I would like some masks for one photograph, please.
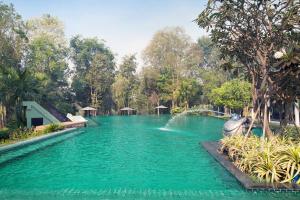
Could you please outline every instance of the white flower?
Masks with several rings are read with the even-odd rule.
[[[285,55],[287,54],[285,49],[283,48],[281,48],[281,50],[275,53],[274,56],[276,59],[280,59],[281,58]]]
[[[275,53],[274,56],[277,60],[278,59],[282,58],[284,54],[280,51],[279,51]]]

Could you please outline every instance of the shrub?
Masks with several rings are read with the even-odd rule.
[[[49,133],[57,131],[64,129],[64,126],[60,124],[51,124],[47,126],[46,127],[43,131],[43,133]]]
[[[35,131],[33,129],[29,128],[16,128],[18,129],[10,130],[9,133],[9,138],[10,140],[25,139],[34,135],[35,133]]]
[[[174,114],[182,113],[184,110],[184,108],[178,107],[174,107],[173,109],[172,107],[171,114],[175,115]]]
[[[280,136],[275,136],[270,139],[263,139],[253,135],[249,137],[246,137],[242,135],[236,135],[232,136],[224,137],[221,141],[220,151],[226,154],[240,170],[248,174],[252,177],[257,177],[261,181],[272,182],[279,182],[283,183],[290,182],[298,175],[300,174],[300,143],[294,141],[289,138],[284,137]],[[300,180],[296,183],[300,184]]]
[[[7,128],[4,128],[0,129],[0,140],[4,139],[8,139],[9,137],[9,129]]]
[[[300,141],[300,128],[293,126],[287,126],[285,127],[284,127],[282,131],[282,135],[285,137],[291,138],[291,139],[296,141]]]
[[[48,133],[53,132],[64,129],[64,126],[59,124],[49,124],[44,130],[38,131],[33,130],[35,129],[29,128],[22,128],[10,129],[0,130],[0,143],[11,143],[16,141],[25,139],[41,135]]]

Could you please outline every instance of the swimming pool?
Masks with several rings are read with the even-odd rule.
[[[75,131],[64,138],[57,137],[41,143],[18,150],[18,156],[13,158],[9,153],[1,155],[2,159],[0,166],[0,199],[135,199],[257,199],[300,199],[300,193],[256,192],[248,192],[202,148],[199,142],[210,140],[217,140],[221,138],[221,131],[224,121],[210,117],[192,116],[184,117],[173,125],[171,129],[162,129],[171,116],[111,116],[94,118],[89,122],[90,126]]]

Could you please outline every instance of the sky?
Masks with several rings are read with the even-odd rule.
[[[97,37],[104,40],[106,44],[113,52],[116,57],[118,63],[124,55],[131,54],[137,54],[139,65],[141,65],[141,53],[149,43],[155,32],[166,27],[179,26],[185,29],[187,34],[195,41],[202,35],[207,35],[205,31],[199,28],[193,21],[197,16],[205,7],[207,0],[4,0],[3,3],[12,3],[18,13],[22,16],[24,20],[41,16],[44,14],[49,14],[58,17],[64,23],[66,36],[69,40],[73,36],[78,34],[84,37]]]

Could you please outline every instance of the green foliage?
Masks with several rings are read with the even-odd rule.
[[[126,106],[131,106],[136,100],[135,98],[137,97],[139,90],[138,84],[138,80],[135,74],[137,66],[136,59],[135,55],[128,55],[123,58],[122,62],[119,67],[119,71],[117,71],[117,75],[115,79],[115,81],[113,85],[113,95],[115,103],[116,103],[117,109],[119,109]]]
[[[291,126],[287,126],[283,128],[282,133],[281,133],[284,137],[289,138],[292,140],[300,141],[300,129],[299,127]]]
[[[232,109],[241,109],[250,104],[251,100],[251,86],[248,82],[237,79],[236,79],[224,83],[220,88],[213,89],[210,95],[209,96],[210,100],[216,105],[221,106],[225,106]]]
[[[0,130],[0,140],[4,140],[9,138],[9,129],[7,128],[3,128],[1,129]]]
[[[157,32],[153,37],[150,43],[144,51],[144,60],[146,64],[154,69],[158,76],[156,80],[157,82],[157,89],[155,92],[165,101],[172,101],[172,106],[178,103],[178,97],[179,83],[183,73],[187,69],[189,65],[193,65],[195,63],[187,63],[187,57],[191,55],[190,51],[194,46],[191,45],[190,39],[183,29],[178,27],[172,28],[166,28],[162,30]]]
[[[261,181],[272,182],[270,183],[279,182],[283,183],[287,182],[291,182],[295,176],[299,175],[300,171],[300,148],[299,143],[295,143],[290,140],[280,136],[274,137],[270,139],[262,139],[255,136],[246,137],[242,135],[236,135],[232,136],[226,137],[221,140],[221,146],[220,151],[228,155],[229,157],[238,168],[251,176],[256,177]],[[297,182],[300,184],[300,181]]]
[[[214,69],[200,69],[198,73],[202,83],[203,96],[208,97],[212,90],[219,87],[225,82],[226,82],[227,78],[225,74],[225,73],[218,69],[212,68]]]
[[[13,143],[30,138],[40,136],[44,134],[55,132],[64,129],[64,126],[60,124],[50,124],[45,127],[45,129],[37,131],[31,128],[21,128],[11,129],[7,128],[3,129],[0,130],[0,143],[6,144],[11,143]]]
[[[99,108],[102,112],[110,111],[113,105],[112,99],[112,95],[111,86],[113,82],[115,71],[115,67],[114,58],[113,54],[108,47],[105,46],[103,41],[101,41],[96,38],[82,38],[79,36],[74,36],[70,41],[71,52],[70,55],[72,60],[74,64],[75,69],[71,88],[75,94],[74,102],[75,101],[81,104],[81,106],[86,106],[91,104]]]
[[[178,97],[184,106],[184,107],[189,108],[189,100],[193,98],[197,93],[197,91],[201,88],[195,79],[183,79],[180,84],[178,92]]]
[[[27,25],[29,40],[25,63],[26,67],[31,71],[37,80],[41,88],[37,87],[38,95],[40,101],[51,102],[56,107],[65,113],[73,111],[71,105],[70,107],[71,98],[65,98],[70,96],[70,92],[68,89],[68,79],[70,75],[70,72],[67,61],[68,55],[68,49],[66,45],[66,40],[64,34],[64,30],[63,23],[58,18],[47,15],[43,15],[42,17],[33,19],[27,21]]]
[[[93,59],[92,62],[91,66],[87,72],[85,78],[85,80],[88,85],[90,89],[90,91],[91,105],[96,108],[98,108],[104,103],[100,101],[105,98],[105,96],[111,95],[111,86],[113,83],[114,79],[114,75],[115,65],[113,61],[110,57],[105,54],[96,54]]]
[[[47,125],[45,129],[42,130],[42,131],[44,134],[53,132],[61,130],[65,129],[63,128],[65,127],[61,124],[49,124],[51,125]]]
[[[184,110],[184,108],[180,107],[175,107],[171,109],[171,114],[174,115],[179,114],[177,113],[182,113]]]
[[[295,44],[299,44],[299,33],[300,5],[298,0],[284,1],[261,1],[251,0],[247,1],[235,0],[210,0],[203,11],[199,15],[196,21],[200,27],[209,30],[211,38],[220,51],[222,58],[236,61],[240,64],[236,70],[238,74],[239,71],[246,72],[249,80],[251,80],[253,86],[252,96],[254,108],[260,110],[262,114],[261,121],[268,138],[272,135],[268,120],[269,107],[265,106],[273,98],[277,98],[284,102],[290,102],[295,101],[297,94],[294,90],[298,90],[299,75],[299,68],[297,63],[288,67],[275,68],[277,61],[274,57],[274,53],[280,49]],[[229,68],[236,68],[225,60],[224,67]]]
[[[64,25],[62,21],[61,21],[56,17],[52,16],[49,14],[45,14],[41,16],[41,17],[28,20],[26,23],[26,25],[28,32],[28,37],[33,41],[40,38],[48,38],[49,41],[51,41],[59,47],[61,48],[66,46],[66,41],[64,31]]]
[[[1,107],[5,107],[7,112],[3,113],[4,121],[0,118],[2,126],[5,121],[7,121],[14,117],[18,119],[22,118],[21,115],[20,102],[24,96],[29,96],[32,91],[32,87],[25,87],[30,85],[34,82],[29,78],[31,74],[26,70],[23,69],[22,62],[27,43],[27,38],[25,32],[26,32],[24,23],[21,18],[21,17],[15,10],[12,5],[7,5],[0,2],[0,53],[1,57],[0,62],[0,101]],[[10,115],[10,113],[16,113],[17,116]],[[4,114],[8,112],[8,116]],[[20,119],[20,125],[22,123]]]
[[[116,76],[115,81],[112,87],[113,91],[113,96],[114,100],[117,105],[118,110],[119,109],[128,105],[128,99],[129,93],[128,95],[129,82],[126,78],[119,74],[119,75]]]

